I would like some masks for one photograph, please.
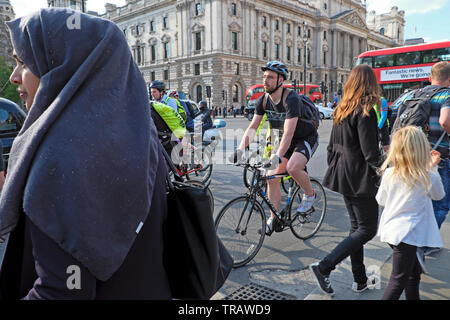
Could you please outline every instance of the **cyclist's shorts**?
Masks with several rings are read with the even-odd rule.
[[[288,159],[292,156],[293,152],[298,152],[304,155],[307,159],[309,161],[316,150],[318,146],[318,134],[314,134],[298,140],[292,140],[291,145],[284,156],[284,157]]]

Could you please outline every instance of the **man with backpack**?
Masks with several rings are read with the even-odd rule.
[[[176,99],[169,96],[169,94],[166,94],[165,89],[165,85],[162,81],[156,80],[151,83],[150,87],[150,92],[153,100],[167,105],[170,107],[180,115],[183,119],[186,122],[187,118],[186,112],[182,105]]]
[[[298,95],[295,91],[283,87],[283,83],[288,77],[288,68],[280,61],[271,61],[261,70],[264,71],[263,81],[265,93],[257,102],[254,116],[242,139],[240,144],[230,160],[235,163],[241,158],[245,149],[253,139],[263,117],[266,114],[272,129],[279,130],[280,142],[278,149],[271,156],[272,170],[268,171],[266,175],[281,174],[287,171],[304,191],[304,195],[301,204],[297,211],[306,212],[311,209],[314,202],[315,196],[308,174],[305,169],[307,163],[310,159],[318,146],[318,134],[317,130],[320,120],[318,111],[310,99],[302,95]],[[270,179],[268,183],[268,197],[278,211],[280,207],[281,195],[279,179]],[[266,234],[270,235],[273,231],[275,217],[273,213],[267,222]]]
[[[440,228],[446,217],[450,208],[450,159],[449,144],[450,122],[450,63],[446,61],[442,61],[433,65],[430,78],[431,84],[424,88],[415,90],[403,96],[398,109],[398,114],[393,128],[393,132],[397,129],[409,124],[422,127],[427,136],[432,148],[437,150],[440,154],[441,159],[438,168],[444,187],[446,195],[442,200],[432,202],[437,223]],[[418,250],[419,256],[428,255],[439,250],[438,248],[429,248],[425,247]]]

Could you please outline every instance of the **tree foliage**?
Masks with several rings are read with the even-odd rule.
[[[5,57],[0,57],[0,97],[2,97],[10,100],[16,103],[20,103],[20,97],[18,92],[17,91],[17,86],[9,82],[9,78],[13,70],[13,67],[9,66],[6,62],[4,58]]]

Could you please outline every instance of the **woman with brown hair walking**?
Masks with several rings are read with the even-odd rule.
[[[367,289],[367,278],[364,263],[363,245],[369,241],[376,235],[378,219],[378,205],[375,199],[378,184],[377,169],[381,163],[378,140],[377,117],[373,105],[380,105],[380,89],[374,71],[368,65],[360,65],[352,70],[345,85],[343,98],[334,112],[334,121],[329,144],[327,148],[327,156],[328,168],[323,181],[324,186],[343,195],[350,219],[351,226],[349,236],[336,246],[334,250],[319,262],[310,265],[310,269],[313,273],[321,290],[327,294],[334,295],[329,279],[329,275],[341,261],[350,256],[354,281],[352,289],[357,292],[361,292]]]

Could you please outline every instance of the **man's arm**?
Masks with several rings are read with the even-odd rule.
[[[255,114],[250,124],[244,133],[238,149],[245,150],[246,147],[253,141],[256,131],[258,128],[263,117],[264,116]]]
[[[295,118],[286,119],[284,125],[284,132],[277,153],[280,157],[283,157],[289,148],[297,125],[298,119],[298,117],[293,117]]]
[[[442,127],[446,132],[450,134],[450,106],[446,106],[446,107],[441,108],[439,122]]]

